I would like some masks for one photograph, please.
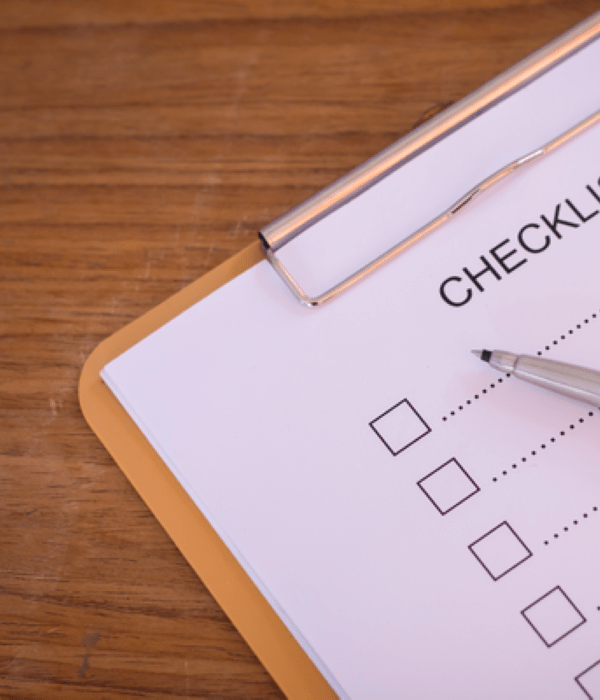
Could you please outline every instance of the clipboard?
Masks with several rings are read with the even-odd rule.
[[[266,257],[299,301],[316,307],[358,282],[423,235],[418,231],[379,259],[368,263],[355,274],[316,298],[308,297],[279,263],[277,253],[283,246],[321,219],[359,195],[371,186],[448,135],[600,37],[600,16],[599,12],[436,117],[261,231],[258,241],[101,343],[85,362],[79,385],[80,404],[86,420],[182,553],[286,695],[291,698],[336,698],[335,693],[175,478],[139,430],[126,411],[100,379],[100,370],[113,359],[176,316]]]

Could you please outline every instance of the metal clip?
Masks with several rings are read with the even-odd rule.
[[[521,168],[546,155],[600,121],[600,110],[596,112],[543,146],[506,165],[475,186],[450,207],[387,251],[338,284],[316,297],[310,297],[302,289],[277,257],[276,252],[284,245],[313,224],[358,195],[411,159],[486,110],[531,82],[560,62],[600,36],[600,11],[585,21],[431,120],[268,226],[259,233],[267,258],[278,274],[299,301],[309,307],[319,306],[355,284],[447,221],[462,210],[483,192]]]

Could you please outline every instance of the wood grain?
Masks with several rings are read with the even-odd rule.
[[[505,0],[310,0],[235,2],[76,0],[3,0],[0,6],[0,690],[1,698],[138,698],[275,699],[283,696],[86,425],[77,404],[77,382],[83,362],[97,343],[254,240],[256,230],[384,147],[442,107],[452,103],[597,9],[591,0],[553,2]]]

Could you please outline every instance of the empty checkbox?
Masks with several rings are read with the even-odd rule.
[[[469,546],[470,550],[494,580],[498,580],[521,564],[532,556],[531,552],[510,526],[507,522],[503,522],[484,535]]]
[[[441,514],[445,515],[479,491],[478,486],[454,457],[419,481],[418,485]]]
[[[393,455],[397,455],[426,435],[431,431],[429,427],[413,407],[408,400],[404,399],[371,422],[370,426]]]
[[[600,660],[599,660],[584,671],[575,678],[575,680],[590,700],[600,700]]]
[[[561,588],[557,586],[522,611],[523,616],[548,647],[552,646],[586,622],[585,618]]]

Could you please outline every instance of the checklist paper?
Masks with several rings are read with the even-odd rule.
[[[463,700],[600,700],[600,411],[496,372],[471,354],[471,349],[503,349],[600,368],[600,127],[595,127],[473,202],[461,214],[352,289],[317,310],[300,307],[266,261],[254,266],[108,364],[101,376],[341,698],[360,700],[459,698]],[[600,107],[600,42],[596,41],[527,87],[452,134],[298,237],[281,251],[286,263],[313,294],[351,271],[355,254],[373,257],[436,215],[493,170],[546,142]]]

